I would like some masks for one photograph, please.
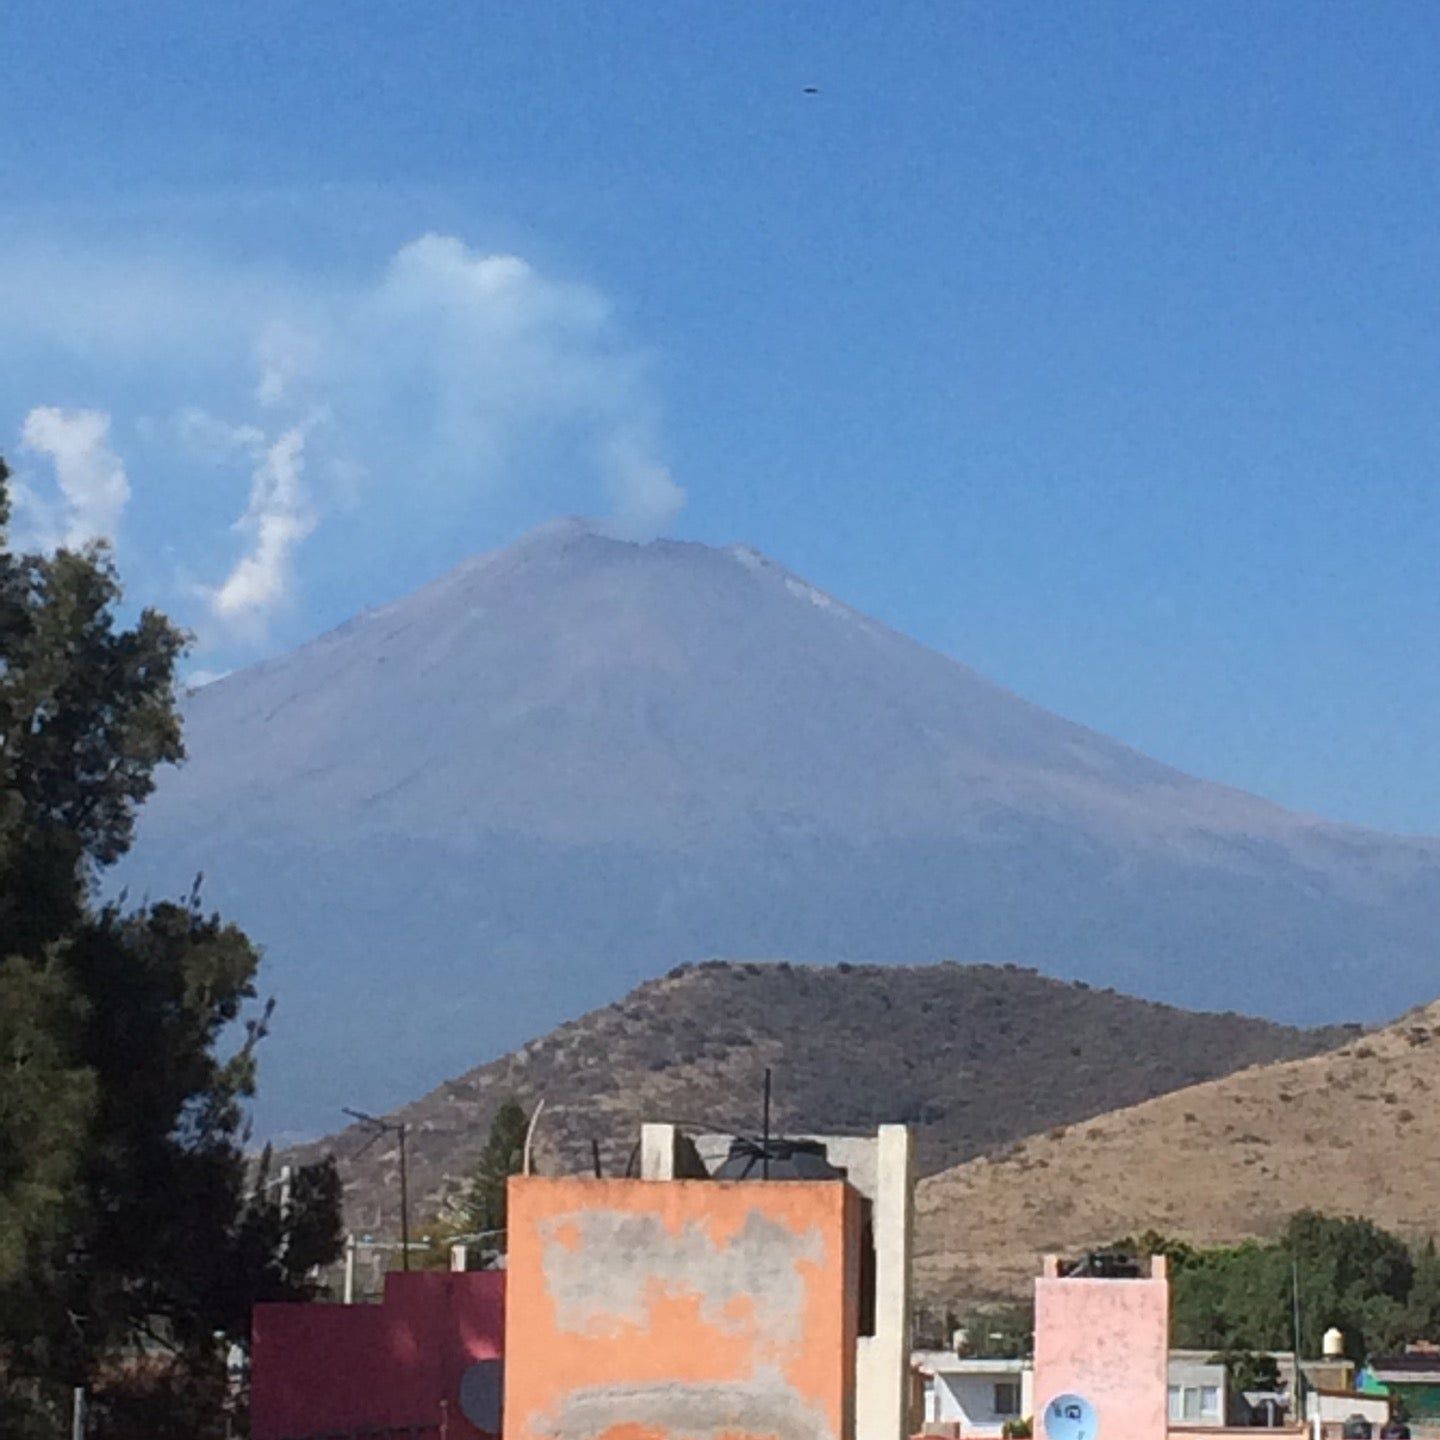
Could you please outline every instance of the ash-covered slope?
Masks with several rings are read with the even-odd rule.
[[[267,945],[280,1008],[266,1058],[262,1124],[325,1129],[342,1102],[383,1108],[676,962],[713,954],[888,960],[944,957],[1021,962],[1179,1003],[1314,1020],[1384,1015],[1426,995],[1440,900],[1435,847],[1295,816],[1251,796],[1190,778],[1028,704],[962,666],[858,614],[752,551],[664,541],[642,546],[608,539],[568,520],[464,565],[417,594],[199,692],[188,709],[189,762],[148,805],[130,883],[173,892],[203,868],[208,894]]]

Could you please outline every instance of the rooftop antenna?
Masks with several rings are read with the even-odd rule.
[[[528,1176],[532,1174],[533,1152],[533,1142],[536,1126],[541,1114],[545,1107],[545,1099],[541,1097],[530,1117],[525,1136],[522,1154],[522,1174]]]
[[[398,1135],[399,1151],[402,1267],[407,1272],[410,1267],[407,1155],[406,1148],[406,1123],[402,1121],[390,1121],[347,1107],[342,1107],[344,1112],[355,1120],[371,1136],[352,1158],[359,1159],[381,1138],[390,1133]]]
[[[768,1180],[770,1167],[771,1098],[772,1094],[772,1069],[768,1066],[764,1069],[762,1131],[762,1179]]]

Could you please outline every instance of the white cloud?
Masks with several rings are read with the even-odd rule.
[[[30,521],[37,541],[47,549],[61,545],[75,549],[96,540],[114,541],[122,514],[131,494],[125,467],[109,445],[110,415],[97,410],[67,410],[49,406],[33,408],[24,419],[21,436],[23,448],[47,458],[52,464],[59,493],[58,503],[47,503],[29,486],[17,490],[17,511]]]
[[[298,425],[286,430],[268,447],[253,474],[249,506],[236,527],[250,537],[250,547],[211,596],[212,611],[221,619],[251,629],[290,598],[295,550],[313,530],[315,521],[307,505],[301,482],[306,431]]]

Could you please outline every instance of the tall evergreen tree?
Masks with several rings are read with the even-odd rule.
[[[486,1143],[475,1165],[466,1194],[466,1207],[469,1221],[476,1233],[496,1232],[494,1249],[504,1250],[504,1232],[507,1221],[507,1181],[521,1170],[528,1123],[527,1114],[515,1099],[508,1099],[501,1104],[492,1121]]]
[[[125,852],[157,766],[183,759],[174,674],[185,640],[160,614],[146,609],[128,629],[114,619],[121,587],[103,546],[45,556],[14,554],[6,541],[8,471],[0,461],[0,1435],[45,1437],[67,1434],[65,1415],[73,1386],[93,1392],[96,1436],[129,1437],[220,1433],[226,1341],[244,1343],[254,1300],[306,1296],[310,1270],[339,1252],[338,1180],[331,1165],[300,1172],[284,1214],[274,1191],[258,1187],[246,1157],[243,1103],[255,1090],[254,1047],[263,1032],[263,1014],[228,1056],[221,1049],[255,997],[256,950],[239,929],[202,910],[198,896],[134,909],[95,901],[98,876]]]

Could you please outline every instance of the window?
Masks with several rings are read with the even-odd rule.
[[[859,1303],[858,1336],[867,1337],[876,1335],[876,1312],[877,1296],[876,1283],[877,1261],[873,1230],[873,1205],[869,1199],[861,1199],[860,1267],[858,1293]]]
[[[1196,1386],[1170,1384],[1168,1388],[1168,1414],[1171,1421],[1197,1423],[1203,1421],[1219,1422],[1220,1418],[1220,1388],[1212,1385]]]
[[[998,1416],[1019,1416],[1021,1406],[1021,1387],[1019,1381],[997,1381],[993,1387],[993,1413]]]

